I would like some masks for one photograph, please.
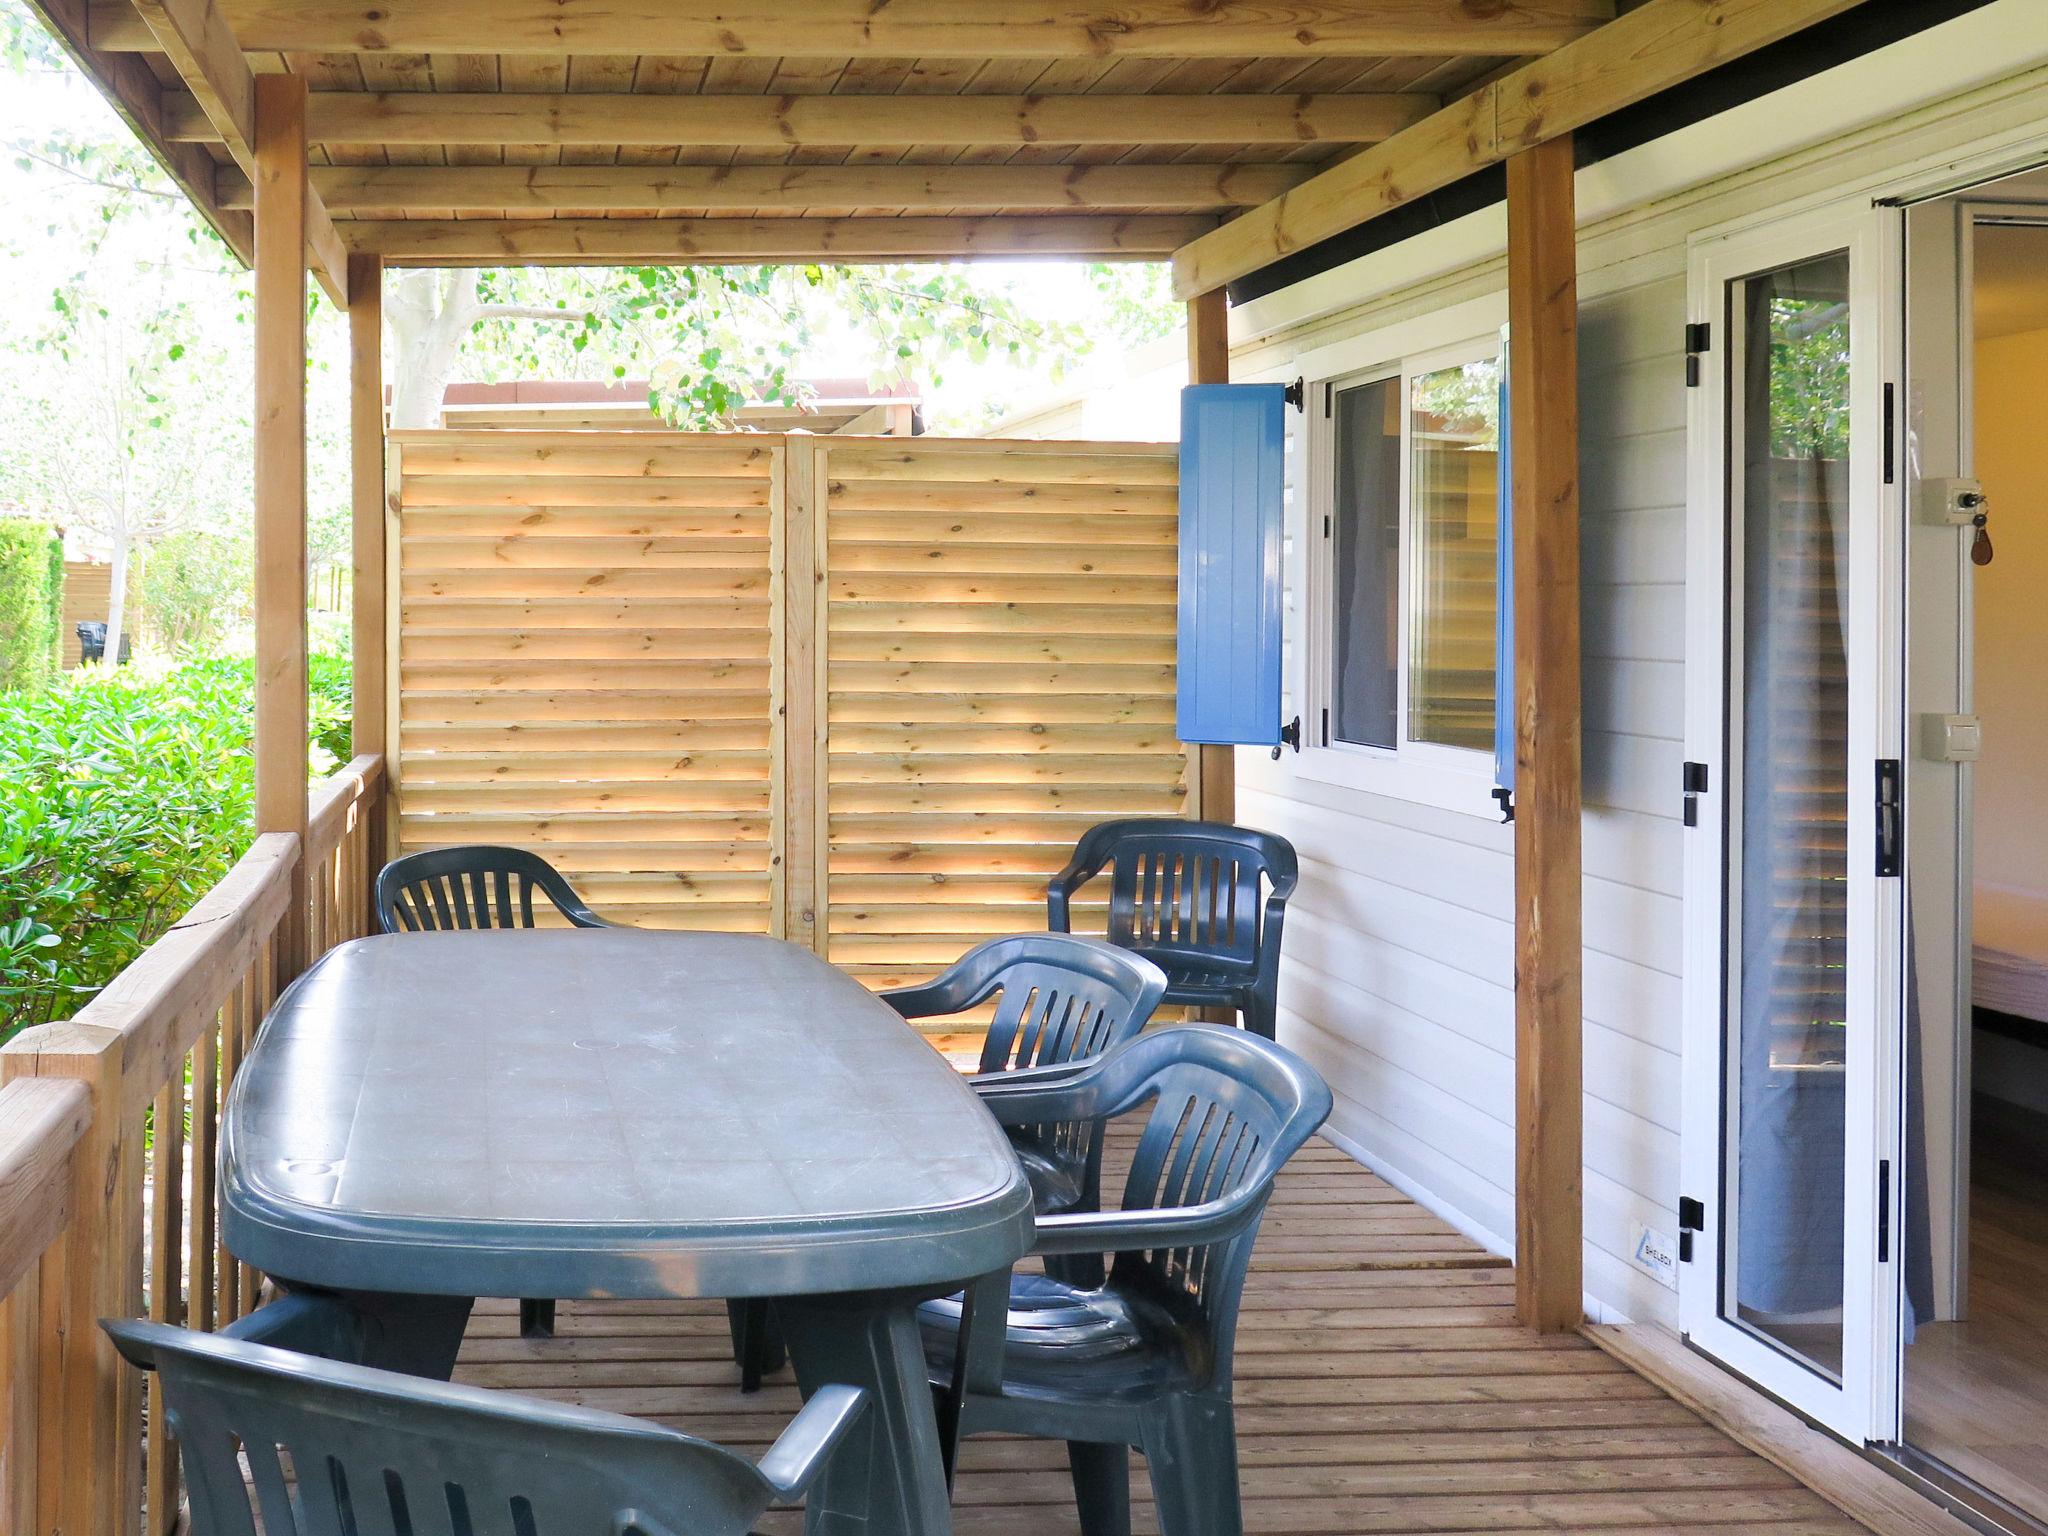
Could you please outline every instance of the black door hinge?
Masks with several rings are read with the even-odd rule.
[[[1710,323],[1687,323],[1684,332],[1684,341],[1686,357],[1686,384],[1688,388],[1698,387],[1701,381],[1700,358],[1711,350],[1712,329]]]
[[[1305,379],[1299,378],[1286,386],[1283,392],[1283,399],[1298,411],[1304,410],[1305,392]]]
[[[1887,1263],[1890,1258],[1891,1210],[1891,1165],[1889,1160],[1881,1160],[1878,1167],[1877,1263]]]
[[[1708,792],[1709,772],[1706,764],[1695,762],[1685,762],[1683,766],[1682,790],[1683,798],[1683,826],[1694,827],[1698,825],[1698,798]]]
[[[1693,1234],[1704,1230],[1705,1213],[1703,1203],[1691,1197],[1681,1197],[1678,1203],[1679,1239],[1679,1262],[1690,1263],[1693,1259]]]
[[[1901,871],[1902,829],[1901,763],[1894,759],[1879,759],[1875,766],[1875,874],[1882,878],[1899,876]]]

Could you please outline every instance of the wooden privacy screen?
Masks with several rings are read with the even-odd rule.
[[[771,664],[781,448],[778,440],[665,434],[480,432],[393,434],[399,508],[398,774],[399,838],[404,851],[464,842],[529,846],[562,868],[595,906],[623,923],[761,931],[770,929],[776,668]]]
[[[828,957],[879,986],[932,974],[982,938],[1045,928],[1044,886],[1088,826],[1123,815],[1180,815],[1187,797],[1184,749],[1174,736],[1177,457],[1172,446],[917,439],[818,444],[818,480],[826,516],[826,770]]]
[[[1044,927],[1043,887],[1085,827],[1107,818],[1187,809],[1186,756],[1173,734],[1177,488],[1173,445],[489,430],[393,433],[397,785],[403,850],[485,841],[533,847],[559,865],[603,914],[632,924],[769,932],[808,944],[878,985],[932,973],[984,936]]]

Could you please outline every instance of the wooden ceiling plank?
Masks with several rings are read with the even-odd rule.
[[[1024,218],[684,219],[543,219],[348,221],[336,226],[351,250],[381,253],[389,265],[442,266],[640,261],[678,263],[805,261],[868,262],[1034,257],[1081,257],[1111,260],[1159,260],[1215,220],[1188,216],[1057,216]]]
[[[959,144],[1106,144],[1205,141],[1253,144],[1380,141],[1426,117],[1439,103],[1433,95],[1409,92],[1359,95],[1094,95],[1044,96],[826,95],[788,90],[772,96],[732,96],[457,93],[318,93],[309,104],[309,138],[322,143],[649,145],[713,144],[750,147]]]
[[[1650,0],[1600,30],[1491,82],[1411,128],[1332,167],[1192,243],[1174,257],[1174,292],[1184,299],[1219,288],[1537,144],[1553,139],[1864,2],[1860,0]]]
[[[1307,166],[1255,165],[957,166],[803,166],[315,167],[311,181],[330,211],[352,213],[371,208],[465,211],[531,209],[658,213],[685,208],[868,207],[1080,210],[1156,206],[1209,209],[1258,205],[1309,174]],[[215,185],[224,208],[247,207],[250,195],[247,178],[224,166]]]
[[[251,50],[336,52],[654,53],[893,58],[1099,55],[1106,57],[1431,54],[1539,55],[1583,36],[1614,14],[1613,0],[1413,0],[1308,0],[1286,7],[1249,0],[1035,0],[897,0],[880,7],[867,0],[425,0],[220,0],[233,32]],[[124,0],[92,0],[94,46],[112,51],[151,47]]]

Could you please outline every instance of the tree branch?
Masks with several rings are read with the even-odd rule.
[[[478,324],[492,320],[568,321],[580,324],[587,322],[590,310],[552,308],[547,306],[496,303],[482,305],[471,323]]]
[[[8,146],[13,152],[87,185],[110,191],[151,196],[175,202],[183,201],[182,194],[132,183],[101,180],[18,142],[13,142]]]

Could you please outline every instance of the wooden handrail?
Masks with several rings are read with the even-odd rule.
[[[84,1083],[57,1078],[13,1081],[0,1088],[0,1299],[8,1295],[63,1228],[70,1213],[73,1150],[86,1132],[91,1118],[90,1097]]]
[[[236,979],[256,962],[259,948],[276,925],[289,897],[289,873],[297,852],[297,840],[288,834],[261,835],[224,878],[185,915],[73,1016],[68,1028],[119,1037],[124,1109],[139,1113],[169,1077]],[[30,1028],[0,1050],[0,1055],[30,1055],[36,1053],[40,1031]]]
[[[361,754],[323,783],[312,795],[308,815],[307,858],[309,867],[317,865],[337,846],[348,829],[350,811],[373,795],[383,784],[386,776],[385,759],[380,754]]]
[[[148,1443],[143,1486],[141,1375],[121,1363],[95,1324],[100,1317],[138,1315],[206,1329],[232,1320],[257,1302],[256,1276],[219,1247],[213,1160],[225,1092],[265,1010],[298,970],[294,925],[320,948],[354,937],[368,927],[369,885],[380,856],[384,758],[366,753],[317,791],[308,809],[308,837],[282,831],[259,836],[224,878],[69,1020],[24,1029],[0,1051],[0,1530],[61,1530],[68,1536],[113,1536],[134,1530],[137,1510],[147,1507],[149,1533],[171,1532],[179,1509],[177,1467],[171,1436],[154,1433]],[[294,909],[294,890],[306,892],[306,909]]]

